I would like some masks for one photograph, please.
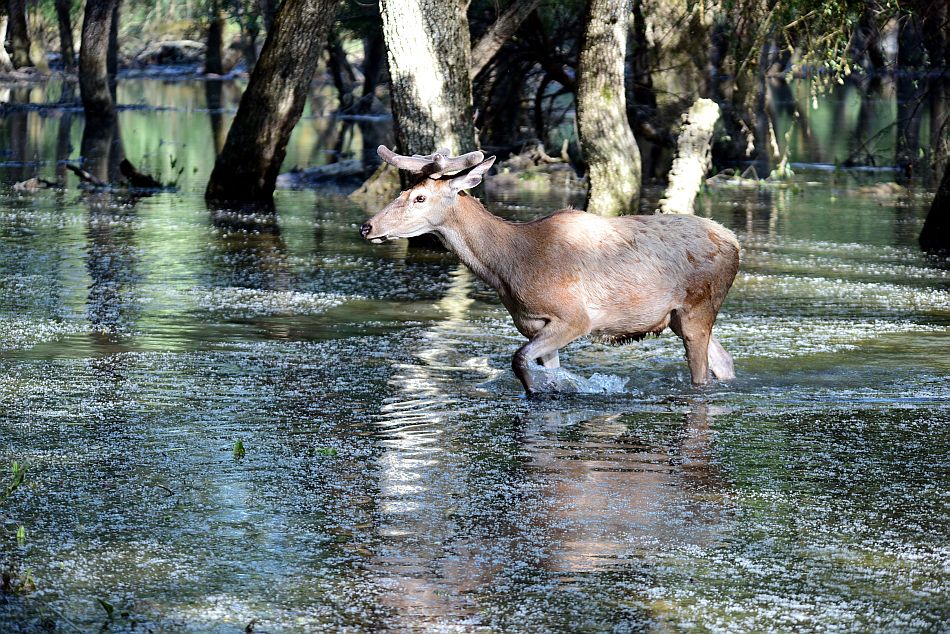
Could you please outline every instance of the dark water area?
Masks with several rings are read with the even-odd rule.
[[[671,333],[619,348],[578,341],[562,352],[563,371],[538,374],[555,394],[526,402],[509,365],[521,339],[495,295],[448,254],[362,242],[357,228],[379,205],[360,206],[330,191],[278,191],[275,214],[207,209],[201,196],[219,138],[236,105],[240,87],[223,85],[222,108],[208,111],[204,83],[137,79],[119,83],[120,103],[140,105],[119,114],[123,153],[144,172],[178,178],[178,189],[135,199],[119,192],[85,193],[70,174],[66,189],[17,194],[10,185],[34,175],[55,179],[60,158],[79,158],[82,113],[53,107],[59,87],[10,88],[9,100],[43,106],[6,108],[0,124],[0,496],[16,462],[27,469],[23,485],[0,503],[0,566],[12,587],[0,591],[0,630],[241,632],[354,631],[945,631],[950,614],[950,271],[915,246],[934,187],[922,174],[903,189],[881,192],[893,173],[801,168],[787,187],[716,187],[703,194],[697,211],[735,230],[743,246],[742,270],[717,322],[717,336],[736,359],[737,380],[692,389],[680,343]],[[331,92],[316,91],[288,153],[287,166],[320,164],[362,152],[365,131],[351,125],[342,141]],[[577,192],[488,191],[487,207],[508,218],[529,219],[578,200]],[[796,164],[833,163],[847,141],[828,127],[813,148],[792,149]],[[831,105],[812,112],[815,129],[836,111]]]

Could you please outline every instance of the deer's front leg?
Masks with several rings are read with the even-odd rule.
[[[512,368],[524,387],[526,394],[530,397],[534,395],[533,383],[529,369],[531,362],[540,359],[545,367],[559,367],[557,354],[557,350],[586,333],[589,322],[585,319],[573,322],[556,319],[549,320],[543,328],[536,332],[529,342],[520,348],[512,358]]]

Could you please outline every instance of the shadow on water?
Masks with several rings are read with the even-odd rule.
[[[874,185],[892,172],[804,170],[783,189],[710,189],[697,210],[735,230],[743,246],[743,267],[717,324],[717,336],[736,358],[738,380],[697,391],[690,386],[680,342],[668,335],[617,348],[581,341],[567,347],[549,399],[526,402],[508,364],[521,339],[494,293],[448,254],[364,242],[357,233],[368,212],[329,192],[280,191],[273,209],[208,209],[201,190],[239,92],[227,82],[120,82],[119,101],[168,107],[121,110],[122,148],[143,171],[167,175],[184,166],[180,190],[135,199],[116,191],[80,189],[61,161],[79,159],[107,179],[119,153],[116,127],[79,126],[69,108],[32,108],[42,95],[22,93],[0,121],[5,150],[0,175],[0,479],[1,494],[13,460],[27,466],[26,482],[0,505],[0,631],[31,632],[51,625],[64,630],[243,631],[253,620],[258,631],[642,631],[939,630],[950,618],[948,475],[950,272],[918,252],[916,241],[929,199],[919,183],[889,198],[878,195]],[[868,143],[828,133],[844,121],[876,134],[858,111],[828,103],[810,111],[798,86],[774,87],[771,105],[778,120],[807,111],[807,119],[789,139],[795,154],[817,164],[859,149],[894,155],[894,136]],[[386,129],[374,120],[328,121],[319,97],[294,135],[290,163],[358,156]],[[514,190],[487,199],[490,209],[521,221],[571,202],[569,192],[531,193]],[[58,178],[67,188],[20,195],[7,185],[35,174]],[[853,85],[844,92],[875,121],[888,108]],[[99,599],[116,608],[109,618]]]

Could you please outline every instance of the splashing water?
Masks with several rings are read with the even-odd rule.
[[[586,394],[617,394],[630,393],[626,386],[630,379],[611,374],[594,373],[588,378],[562,368],[548,369],[540,368],[533,371],[535,382],[535,389],[541,392]]]

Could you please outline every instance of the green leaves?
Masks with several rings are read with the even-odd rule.
[[[115,608],[111,603],[101,598],[96,598],[97,601],[106,613],[109,620],[113,619]]]
[[[13,462],[11,470],[11,478],[0,494],[0,502],[1,502],[10,496],[17,489],[23,484],[25,477],[26,469],[21,466],[18,462]]]

